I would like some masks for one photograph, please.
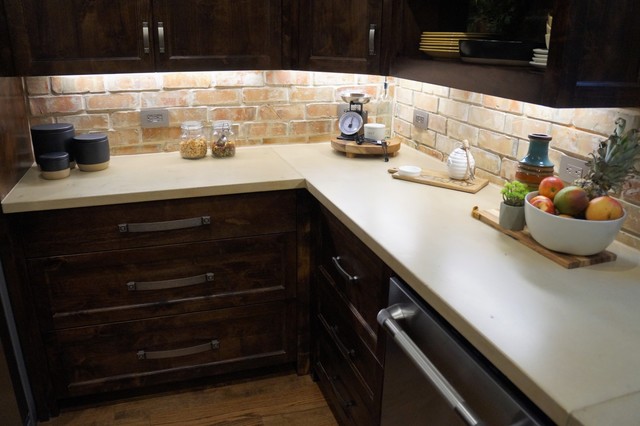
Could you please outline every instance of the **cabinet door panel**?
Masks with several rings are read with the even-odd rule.
[[[31,75],[62,73],[94,73],[128,71],[148,71],[153,69],[153,57],[144,51],[143,22],[150,22],[150,0],[49,0],[45,1],[27,0],[7,0],[7,12],[12,33],[15,37],[14,50],[16,57],[16,67],[20,73]]]
[[[379,73],[380,55],[380,34],[382,18],[382,1],[370,0],[307,0],[302,3],[300,29],[300,64],[302,69],[312,70],[369,73]],[[370,54],[370,44],[369,40],[371,25],[375,25],[375,34],[373,42],[374,54]]]
[[[161,21],[164,33],[164,54],[158,44],[157,66],[159,70],[253,69],[273,69],[281,67],[282,45],[282,33],[281,0],[191,0],[187,2],[181,2],[169,0],[154,0],[154,16],[156,36]]]

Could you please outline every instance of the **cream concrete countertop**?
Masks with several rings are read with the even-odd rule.
[[[115,157],[107,170],[90,174],[77,171],[63,181],[43,181],[33,168],[2,202],[3,211],[10,212],[81,206],[304,187],[343,222],[558,424],[615,425],[640,424],[640,253],[616,242],[609,249],[619,256],[615,262],[567,270],[470,216],[473,206],[496,209],[500,202],[499,188],[491,184],[475,195],[394,179],[387,173],[388,168],[407,164],[444,169],[444,165],[406,146],[386,164],[380,157],[349,159],[324,144],[239,148],[234,159],[217,160],[210,158],[195,161],[181,160],[176,153]]]

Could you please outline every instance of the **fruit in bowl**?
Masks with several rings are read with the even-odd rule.
[[[537,191],[528,194],[525,198],[525,220],[531,236],[541,245],[551,250],[569,254],[587,256],[596,254],[604,250],[613,242],[623,223],[626,218],[626,212],[619,218],[612,220],[592,220],[580,219],[567,215],[558,215],[544,211],[532,205],[531,200],[538,195]]]

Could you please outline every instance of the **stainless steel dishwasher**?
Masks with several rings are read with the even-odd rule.
[[[390,283],[389,307],[381,310],[378,315],[377,320],[388,333],[381,415],[381,425],[389,426],[433,425],[437,426],[468,425],[523,426],[554,424],[430,307],[405,284],[393,277]]]

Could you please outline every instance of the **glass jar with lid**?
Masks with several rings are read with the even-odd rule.
[[[235,144],[234,135],[231,129],[231,121],[215,121],[213,128],[213,132],[211,146],[212,156],[217,158],[234,157],[236,149]]]
[[[187,121],[182,123],[181,128],[180,155],[184,158],[189,159],[197,159],[205,157],[207,153],[207,142],[202,123],[198,121]]]

